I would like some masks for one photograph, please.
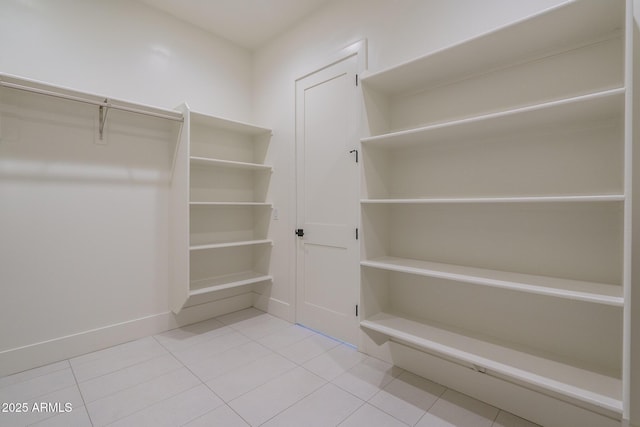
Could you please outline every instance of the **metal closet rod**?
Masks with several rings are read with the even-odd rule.
[[[168,115],[166,114],[158,113],[109,103],[106,98],[105,101],[97,101],[80,97],[50,91],[12,83],[0,81],[0,86],[21,90],[43,95],[94,105],[96,106],[109,108],[159,118],[183,122],[183,117],[177,117]]]

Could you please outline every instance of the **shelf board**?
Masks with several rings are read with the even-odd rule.
[[[232,120],[192,111],[190,111],[190,121],[195,124],[231,131],[247,135],[271,134],[271,130],[267,128],[262,127],[239,121]]]
[[[480,139],[484,137],[500,135],[528,130],[555,128],[561,126],[566,127],[576,123],[584,123],[589,124],[603,122],[623,117],[625,88],[620,88],[612,89],[574,97],[467,118],[374,136],[361,139],[363,143],[384,146],[405,146],[415,144],[422,144],[432,141],[454,140],[468,138]]]
[[[486,369],[487,374],[503,377],[590,405],[619,416],[622,412],[622,380],[514,349],[507,344],[490,342],[473,337],[461,331],[457,331],[434,324],[428,324],[399,315],[381,312],[361,322],[362,327],[384,334],[394,340],[471,365],[471,367]]]
[[[469,267],[433,262],[393,257],[383,257],[374,259],[362,261],[360,265],[385,270],[443,279],[472,284],[507,289],[534,294],[620,307],[624,304],[622,286],[616,285],[556,278]]]
[[[189,296],[195,296],[213,292],[247,285],[272,280],[272,276],[251,271],[194,281],[190,282],[190,287]]]
[[[190,161],[192,165],[203,166],[213,166],[233,168],[255,170],[272,171],[272,166],[268,165],[252,163],[234,161],[218,159],[198,157],[190,157]]]
[[[270,203],[256,202],[190,202],[189,205],[192,206],[233,206],[231,207],[238,206],[249,206],[268,207],[272,208],[274,206]]]
[[[615,194],[609,195],[551,196],[509,197],[486,197],[464,198],[425,198],[403,199],[386,198],[384,199],[362,199],[361,204],[445,204],[488,203],[554,203],[577,202],[623,202],[625,199],[624,195]]]
[[[382,71],[363,76],[362,83],[388,95],[401,94],[414,90],[431,88],[515,64],[533,60],[571,49],[587,42],[602,39],[615,32],[620,32],[624,24],[624,1],[604,2],[596,0],[587,0],[565,3],[555,6],[502,27]]]
[[[232,247],[247,246],[265,244],[273,244],[273,240],[263,239],[261,240],[240,241],[234,242],[220,243],[212,244],[194,245],[190,246],[190,251],[213,249],[229,248]]]

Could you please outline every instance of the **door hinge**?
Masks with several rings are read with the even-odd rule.
[[[357,318],[358,316],[358,306],[356,303],[355,310],[355,314]]]
[[[359,83],[358,78],[358,74],[356,74],[355,77],[355,84],[357,87]]]
[[[357,241],[359,238],[359,230],[357,227],[355,230],[355,237]]]

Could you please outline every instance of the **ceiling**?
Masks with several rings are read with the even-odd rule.
[[[258,48],[300,20],[331,0],[141,0],[146,4],[164,11],[181,19],[251,50]]]

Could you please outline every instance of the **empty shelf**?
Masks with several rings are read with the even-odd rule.
[[[532,275],[461,266],[434,262],[392,257],[382,257],[371,260],[362,261],[360,265],[391,271],[444,279],[485,286],[509,289],[522,292],[601,304],[622,307],[624,303],[622,291],[623,286]]]
[[[272,207],[272,203],[254,202],[189,202],[190,206],[255,206],[268,207]]]
[[[431,141],[456,140],[467,138],[477,139],[482,137],[498,135],[526,130],[544,129],[577,122],[586,123],[600,122],[623,117],[625,88],[617,88],[609,90],[509,110],[429,125],[421,127],[374,136],[362,139],[363,143],[387,146],[402,146],[427,143]]]
[[[193,281],[190,284],[189,296],[194,296],[231,288],[272,280],[271,276],[251,271],[216,277]]]
[[[619,416],[622,412],[622,384],[620,379],[565,364],[549,359],[511,348],[508,344],[500,345],[419,321],[388,313],[379,313],[360,323],[362,327],[381,333],[394,340],[417,347],[425,351],[448,357],[482,370],[491,375],[500,376],[585,403]]]
[[[621,202],[625,200],[624,195],[612,194],[610,195],[578,195],[556,196],[499,197],[485,197],[463,198],[420,198],[402,199],[398,198],[364,199],[360,200],[362,204],[423,204],[486,203],[536,203],[581,202]]]
[[[217,249],[233,247],[245,246],[265,244],[273,244],[273,240],[264,239],[260,240],[243,241],[220,243],[210,244],[194,245],[190,246],[190,250],[193,251],[198,250]]]
[[[401,94],[419,88],[426,89],[509,66],[513,64],[534,60],[551,53],[570,49],[587,41],[600,40],[620,30],[624,22],[624,2],[604,2],[596,0],[566,2],[505,26],[433,52],[424,56],[384,70],[364,76],[362,82],[387,95]]]
[[[203,166],[212,166],[233,168],[266,171],[271,171],[272,167],[268,165],[252,163],[234,161],[218,159],[198,157],[190,157],[190,161],[192,165]]]

